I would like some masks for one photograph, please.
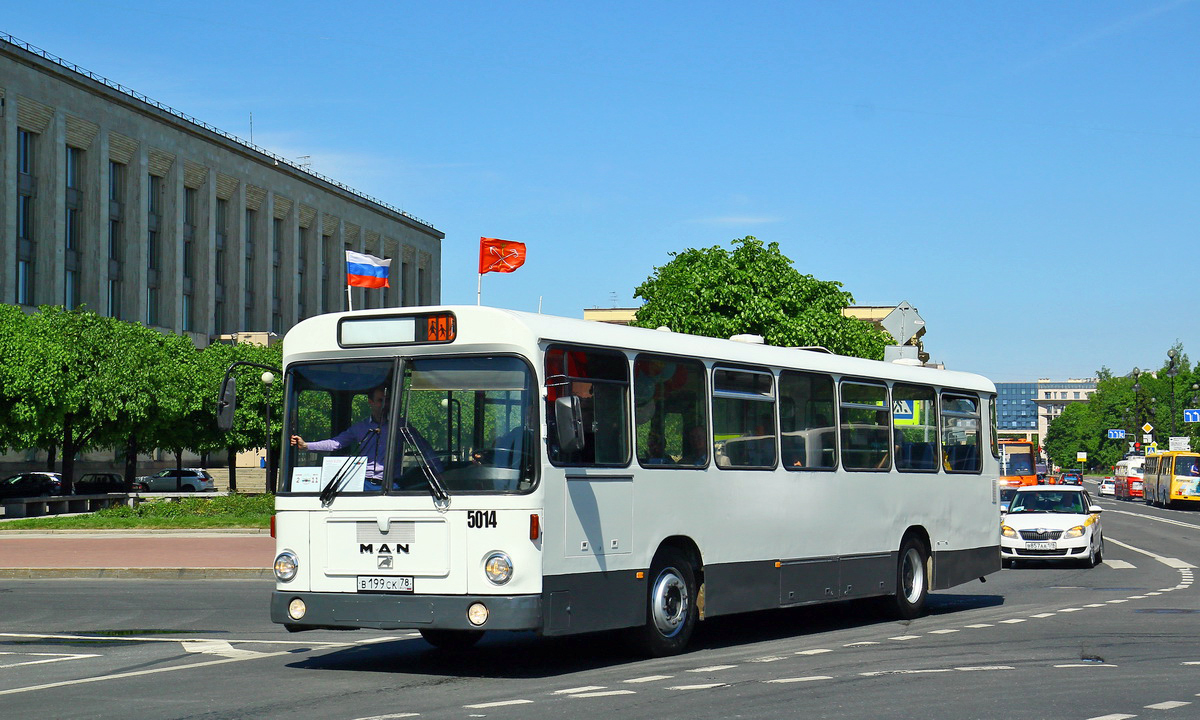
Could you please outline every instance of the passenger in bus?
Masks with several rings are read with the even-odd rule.
[[[291,435],[290,444],[302,451],[321,452],[333,452],[349,448],[355,455],[366,457],[366,477],[363,490],[381,490],[386,454],[386,440],[388,432],[388,394],[386,385],[379,385],[369,390],[367,396],[370,413],[368,417],[352,425],[331,439],[308,442],[298,435]],[[419,450],[429,461],[437,473],[444,469],[432,448],[422,435],[402,417],[399,423],[411,431]]]
[[[685,435],[685,440],[687,447],[680,461],[681,465],[701,466],[707,463],[708,455],[708,448],[707,429],[701,425],[697,425],[690,428]]]
[[[659,465],[674,464],[675,461],[666,453],[665,445],[665,441],[661,433],[651,431],[648,435],[646,445],[647,456],[641,462],[647,465]]]

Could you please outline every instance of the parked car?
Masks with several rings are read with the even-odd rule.
[[[1080,562],[1090,568],[1099,563],[1103,556],[1103,539],[1100,515],[1102,508],[1094,503],[1084,488],[1067,485],[1019,487],[1001,524],[1001,550],[1002,564],[1007,568],[1019,560],[1063,561]]]
[[[144,486],[145,490],[153,492],[210,492],[215,491],[215,482],[207,470],[199,468],[183,468],[179,470],[168,468],[152,476],[137,477],[136,482]]]
[[[1098,496],[1104,496],[1106,495],[1115,497],[1115,482],[1113,478],[1109,477],[1105,477],[1100,481],[1098,491]]]
[[[1082,486],[1083,484],[1083,478],[1080,472],[1069,471],[1062,473],[1060,484]]]
[[[18,498],[25,497],[36,497],[62,495],[63,481],[61,475],[55,472],[29,472],[12,476],[0,482],[0,497]]]
[[[76,495],[89,494],[120,493],[127,491],[124,477],[116,473],[88,473],[81,476],[75,483],[74,491]]]

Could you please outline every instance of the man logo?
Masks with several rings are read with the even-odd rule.
[[[377,565],[378,569],[393,569],[393,556],[389,555],[379,555],[377,558]]]

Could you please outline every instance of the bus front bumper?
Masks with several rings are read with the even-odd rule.
[[[271,621],[286,625],[290,630],[367,628],[385,630],[431,628],[461,630],[540,630],[542,615],[542,600],[540,595],[497,596],[445,595],[415,595],[360,593],[285,592],[277,590],[271,594]],[[468,609],[477,602],[487,609],[487,619],[482,625],[474,625],[468,618]],[[289,609],[297,599],[303,603],[304,614],[297,618],[289,614]]]

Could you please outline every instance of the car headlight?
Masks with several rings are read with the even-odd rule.
[[[1005,537],[1014,538],[1018,536],[1015,530],[1009,526],[1006,525],[1002,525],[1001,530],[1002,535]]]
[[[484,565],[484,571],[489,581],[497,585],[502,585],[506,583],[511,579],[513,572],[513,566],[510,558],[506,553],[497,551],[490,554],[485,558]]]
[[[1065,539],[1082,537],[1086,533],[1084,526],[1080,525],[1071,528],[1063,534],[1063,538]]]
[[[274,564],[274,572],[277,578],[283,582],[287,582],[291,580],[296,576],[298,569],[298,558],[293,552],[284,550],[276,558]]]

